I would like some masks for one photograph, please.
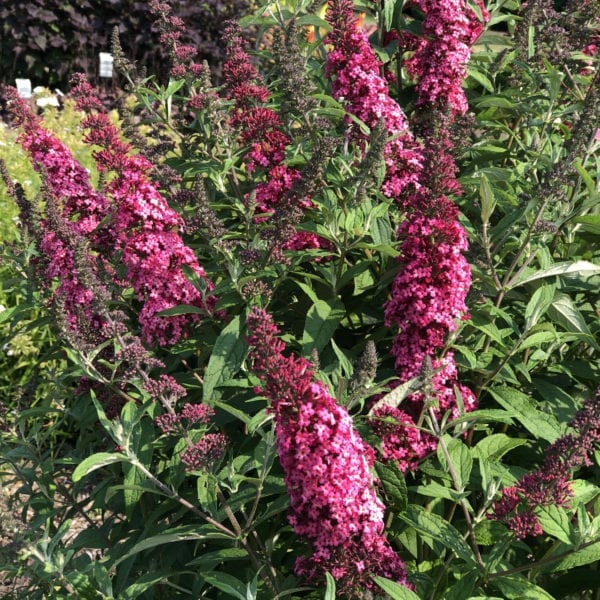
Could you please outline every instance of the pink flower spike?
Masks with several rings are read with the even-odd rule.
[[[263,382],[263,393],[270,400],[275,422],[276,444],[290,499],[289,521],[295,532],[311,542],[313,555],[297,559],[295,573],[312,581],[322,581],[326,572],[332,573],[337,582],[338,594],[351,596],[358,591],[377,589],[370,576],[379,575],[408,586],[404,565],[384,536],[384,506],[375,493],[375,483],[371,470],[374,460],[374,451],[359,436],[346,409],[338,404],[321,382],[315,380],[311,366],[306,359],[283,356],[284,343],[278,337],[279,332],[270,315],[261,309],[253,308],[247,319],[252,369]]]

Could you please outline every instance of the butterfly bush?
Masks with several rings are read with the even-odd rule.
[[[294,202],[298,211],[314,206],[308,197],[297,198],[292,192],[293,186],[301,177],[299,170],[285,164],[286,150],[291,141],[289,136],[283,130],[283,123],[279,114],[265,105],[271,96],[268,89],[262,84],[262,80],[247,51],[247,43],[238,24],[230,21],[225,29],[224,38],[227,42],[226,53],[227,58],[223,66],[224,88],[224,97],[235,102],[229,122],[232,127],[239,132],[240,142],[249,148],[245,156],[245,167],[249,177],[256,173],[257,168],[266,172],[266,181],[257,184],[252,193],[246,200],[253,203],[258,211],[257,220],[263,221],[273,214],[276,209],[288,202]],[[290,234],[290,239],[284,241],[282,249],[320,248],[320,244],[318,236],[297,230]],[[276,257],[283,259],[282,255],[278,252]]]
[[[462,85],[471,53],[471,46],[483,31],[483,25],[479,20],[475,12],[465,0],[414,0],[410,3],[422,10],[425,16],[422,26],[422,37],[417,38],[417,46],[412,56],[405,63],[408,72],[417,79],[416,89],[418,96],[418,104],[434,104],[450,108],[454,113],[464,114],[468,109],[468,103]],[[489,14],[485,8],[482,1],[478,0],[477,4],[485,21],[489,20]]]
[[[381,191],[390,198],[400,201],[404,192],[419,186],[419,174],[422,168],[422,154],[409,129],[407,118],[398,103],[390,97],[387,82],[379,73],[381,63],[376,57],[364,31],[359,28],[354,13],[354,3],[350,0],[331,0],[326,17],[332,28],[325,41],[333,46],[326,58],[325,73],[332,81],[332,96],[343,103],[347,112],[355,116],[373,129],[381,120],[388,138],[384,151],[386,171]],[[357,125],[350,121],[350,133],[355,141],[364,142],[366,138]]]
[[[83,322],[87,320],[100,326],[102,322],[92,308],[93,292],[81,279],[76,261],[74,245],[86,239],[97,242],[99,226],[108,212],[108,201],[104,196],[95,192],[91,185],[87,171],[74,159],[69,149],[50,132],[41,126],[41,120],[33,114],[29,106],[12,88],[4,89],[15,121],[22,129],[18,141],[28,153],[34,167],[43,177],[47,195],[47,212],[52,218],[42,219],[39,224],[41,231],[39,237],[40,261],[44,264],[42,277],[53,301],[60,301],[67,329],[75,335]],[[98,265],[95,257],[88,256],[90,268],[97,269]],[[58,281],[58,287],[51,289],[52,281]]]
[[[314,381],[314,373],[308,360],[282,354],[285,346],[270,315],[262,309],[253,308],[247,318],[248,336],[252,369],[263,382],[262,393],[268,398],[275,423],[276,445],[290,499],[289,521],[297,534],[309,540],[313,551],[311,556],[298,558],[295,567],[296,573],[310,580],[322,580],[327,571],[337,580],[339,593],[352,595],[356,591],[376,588],[369,576],[379,575],[407,584],[404,566],[384,536],[384,506],[375,493],[374,480],[370,471],[374,461],[374,451],[359,436],[346,409],[339,405],[320,381]]]
[[[212,285],[191,249],[183,241],[179,233],[183,226],[183,220],[169,205],[150,179],[151,163],[142,156],[132,154],[130,145],[121,140],[117,129],[104,112],[100,112],[101,105],[89,83],[81,76],[75,76],[72,94],[78,98],[78,108],[95,112],[83,118],[82,125],[88,131],[84,139],[89,144],[101,147],[93,153],[99,170],[116,174],[106,186],[106,195],[111,199],[110,227],[106,250],[110,242],[111,250],[119,252],[126,271],[124,277],[143,304],[139,317],[143,340],[148,344],[171,345],[187,335],[190,324],[199,320],[198,314],[160,317],[159,312],[181,304],[193,305],[209,312],[215,301],[209,295]],[[204,282],[205,291],[199,291],[184,274],[184,266],[188,268]]]
[[[432,382],[440,406],[438,412],[448,408],[457,413],[453,389],[458,383],[452,352],[441,358],[436,357],[444,348],[449,333],[456,331],[458,321],[467,314],[465,300],[471,281],[469,266],[462,253],[468,249],[466,233],[457,220],[459,211],[442,192],[457,192],[460,188],[454,177],[454,160],[440,159],[440,148],[432,149],[418,144],[411,133],[407,119],[399,105],[390,97],[387,80],[379,74],[381,65],[375,56],[365,33],[359,28],[353,12],[353,3],[347,0],[331,0],[326,18],[333,28],[326,39],[333,47],[327,57],[326,72],[332,80],[333,95],[345,104],[346,110],[373,128],[382,119],[389,139],[384,152],[386,170],[381,191],[408,212],[397,233],[401,242],[398,274],[384,308],[386,325],[399,330],[391,349],[400,383],[421,374],[425,358],[433,358],[433,368],[439,372]],[[396,458],[404,469],[416,465],[415,460],[424,456],[433,446],[431,439],[421,443],[414,438],[419,434],[414,424],[424,406],[423,394],[412,395],[409,412],[400,411],[396,416],[396,430],[407,427],[406,435],[396,435],[393,444],[389,438],[382,441],[384,458]],[[467,27],[474,28],[467,40],[472,41],[479,32],[457,4],[453,11],[428,2],[425,32],[437,31],[450,39],[462,24],[463,38]],[[448,89],[449,76],[453,76],[452,83],[460,88],[468,55],[466,41],[453,53],[453,40],[443,56],[435,56],[439,60],[454,63],[454,68],[447,67],[447,80],[438,82],[454,99],[459,93]],[[423,67],[420,72],[422,86],[419,104],[438,104],[438,97],[423,92],[433,87]],[[431,189],[430,167],[438,167],[440,162],[445,162],[444,170],[448,175],[443,182],[444,189]],[[466,387],[460,386],[464,407],[472,410],[476,398]],[[351,136],[360,141],[363,134],[351,123]],[[466,98],[455,110],[466,111]],[[376,412],[375,417],[389,418],[395,416]],[[430,165],[432,156],[438,161],[438,165]],[[448,141],[442,151],[448,154]],[[413,65],[414,75],[419,70]],[[375,424],[375,430],[383,431]]]

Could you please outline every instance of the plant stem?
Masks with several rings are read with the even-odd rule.
[[[432,429],[437,437],[448,466],[448,471],[451,477],[453,484],[455,490],[461,494],[464,490],[464,486],[462,486],[455,469],[445,442],[434,411],[431,406],[428,411]],[[464,499],[460,499],[460,504],[462,509],[469,533],[470,542],[478,565],[482,572],[485,570],[485,565],[479,550],[470,513],[467,505]]]
[[[220,531],[233,539],[238,539],[236,533],[220,523],[199,509],[173,490],[164,484],[155,476],[138,460],[136,456],[129,457],[132,465],[136,468],[156,487],[168,497],[174,500]]]
[[[600,538],[584,543],[573,549],[548,557],[543,558],[527,565],[524,565],[489,574],[487,578],[492,579],[498,577],[511,575],[519,573],[552,563],[556,561],[569,556],[578,551],[593,545],[600,543]]]

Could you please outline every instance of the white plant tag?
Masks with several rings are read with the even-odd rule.
[[[30,79],[16,79],[15,81],[18,94],[22,98],[28,99],[32,97],[32,87]]]
[[[111,78],[113,75],[113,58],[112,54],[108,53],[101,52],[99,55],[99,76],[103,78]]]

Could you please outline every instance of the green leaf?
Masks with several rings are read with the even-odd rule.
[[[145,592],[161,581],[171,576],[177,575],[177,572],[167,571],[153,571],[151,573],[147,573],[137,579],[134,583],[130,585],[123,591],[119,593],[120,600],[132,600],[139,597]]]
[[[292,280],[310,299],[315,304],[318,300],[318,296],[311,287],[307,284],[303,282],[296,280]]]
[[[557,294],[554,300],[548,310],[550,317],[567,331],[577,333],[583,333],[592,336],[589,328],[583,316],[576,306],[573,300],[567,294]]]
[[[481,202],[481,219],[484,224],[488,224],[492,214],[496,205],[496,201],[488,178],[482,174],[480,184],[480,191],[479,191]]]
[[[539,270],[531,275],[527,276],[522,279],[518,279],[509,286],[509,290],[517,287],[539,279],[560,275],[564,275],[577,276],[582,278],[586,278],[596,274],[600,273],[600,267],[588,261],[582,260],[581,261],[556,263],[548,268]]]
[[[476,457],[498,462],[506,453],[515,448],[528,443],[527,440],[520,438],[512,438],[503,433],[498,433],[487,436],[478,443],[474,449]]]
[[[331,30],[331,25],[324,19],[314,14],[306,14],[301,16],[297,19],[297,23],[301,25],[311,25],[320,29],[327,31],[327,32]]]
[[[342,373],[345,378],[351,378],[354,371],[354,366],[350,359],[346,355],[342,349],[338,346],[333,338],[329,341],[337,359]]]
[[[562,545],[557,548],[556,554],[560,554],[567,553],[567,555],[545,567],[542,572],[556,572],[570,569],[595,562],[600,560],[600,540],[588,546],[572,552],[572,546],[566,547]],[[547,556],[544,558],[552,558]]]
[[[432,481],[432,482],[423,485],[419,485],[412,488],[417,494],[435,498],[444,498],[452,501],[453,502],[458,502],[467,497],[468,494],[464,492],[460,493],[453,489]]]
[[[212,525],[187,525],[167,530],[160,534],[146,538],[137,543],[128,551],[111,564],[111,567],[115,567],[122,562],[131,557],[143,551],[167,544],[188,541],[194,541],[212,539],[230,540],[231,538],[225,534],[216,531]]]
[[[471,66],[467,67],[467,76],[470,77],[476,81],[487,91],[493,94],[494,88],[492,83],[486,74]]]
[[[555,600],[551,595],[541,588],[523,577],[515,576],[502,576],[493,579],[492,582],[495,588],[496,587],[510,600]]]
[[[570,518],[565,509],[554,505],[550,505],[546,507],[538,507],[536,514],[544,532],[555,537],[561,541],[568,545],[572,545],[572,533],[570,523]]]
[[[477,329],[481,331],[497,343],[501,349],[505,347],[505,337],[503,334],[493,322],[490,322],[488,318],[483,315],[477,313],[473,313],[470,323]]]
[[[494,107],[512,109],[516,108],[516,104],[508,99],[502,96],[484,96],[480,99],[475,101],[476,107]]]
[[[309,310],[306,317],[304,332],[302,342],[302,352],[304,356],[309,356],[312,350],[315,349],[320,352],[324,349],[333,335],[338,325],[345,315],[344,305],[337,299],[328,301],[318,300]]]
[[[325,573],[326,581],[326,589],[324,597],[324,600],[336,600],[336,584],[335,580],[332,575],[328,572]]]
[[[525,331],[529,331],[533,326],[537,324],[539,320],[547,311],[553,302],[556,288],[555,284],[543,284],[537,289],[536,289],[526,307],[525,312]]]
[[[247,425],[250,423],[251,417],[244,411],[232,406],[226,402],[223,402],[218,400],[211,403],[213,407],[219,408],[232,415]]]
[[[231,597],[237,598],[240,600],[247,600],[246,589],[247,591],[247,586],[241,581],[229,574],[222,572],[213,572],[209,573],[199,573],[206,583],[226,593]]]
[[[394,29],[394,15],[396,3],[396,0],[383,0],[383,22],[385,31],[390,31]]]
[[[14,307],[4,308],[0,312],[0,324],[7,320],[11,318],[11,317],[19,312],[24,312],[23,306],[12,306]]]
[[[478,545],[487,546],[493,546],[500,542],[506,538],[507,527],[500,522],[489,519],[485,519],[476,524],[475,529],[475,534]]]
[[[161,317],[174,316],[193,313],[200,314],[206,314],[206,311],[198,307],[193,305],[181,304],[168,309],[163,310],[155,314]]]
[[[562,433],[561,426],[554,415],[545,413],[537,409],[532,399],[515,389],[507,387],[489,388],[490,393],[499,404],[508,411],[534,436],[545,440],[551,443],[555,441]]]
[[[388,508],[396,514],[403,513],[406,509],[408,504],[406,484],[403,476],[396,466],[387,465],[376,461],[375,466],[375,471],[381,482],[386,499]]]
[[[378,576],[373,577],[373,579],[382,590],[393,600],[419,600],[419,597],[409,589],[391,580]]]
[[[488,423],[497,422],[509,424],[513,423],[510,413],[504,410],[496,409],[481,409],[466,413],[451,421],[451,425],[457,425],[463,423],[479,423],[477,422]]]
[[[201,556],[190,561],[186,566],[200,566],[201,570],[205,571],[209,571],[219,564],[227,561],[248,560],[248,555],[247,551],[241,548],[223,548],[218,550],[206,553]]]
[[[204,375],[203,396],[203,402],[213,405],[213,396],[215,388],[225,381],[231,379],[239,370],[245,358],[247,351],[247,345],[244,338],[243,327],[240,317],[236,316],[222,331],[216,341]]]
[[[427,512],[421,507],[414,505],[409,505],[406,511],[399,516],[402,520],[422,535],[440,543],[445,547],[451,550],[459,557],[467,563],[471,565],[477,564],[471,549],[457,529],[443,518],[436,514]]]
[[[600,215],[585,215],[576,217],[571,221],[581,225],[581,229],[596,235],[600,235]]]
[[[556,332],[550,331],[536,331],[525,337],[518,345],[518,349],[521,351],[531,347],[537,347],[542,345],[542,344],[555,342],[558,341],[558,336]]]
[[[479,569],[474,569],[467,573],[459,576],[459,580],[451,586],[448,589],[444,596],[444,600],[468,600],[471,596],[480,575]]]
[[[460,440],[454,439],[447,435],[444,435],[449,456],[457,476],[461,492],[468,483],[473,463],[473,459],[471,454],[471,450]],[[439,446],[438,448],[438,457],[439,455]]]
[[[527,30],[528,36],[527,35],[528,43],[528,59],[530,59],[534,56],[535,52],[535,40],[534,42],[535,34],[535,26],[529,25]]]
[[[124,454],[115,453],[101,452],[92,455],[81,462],[76,468],[73,473],[72,478],[73,481],[78,481],[93,471],[99,468],[118,462],[128,462],[128,458]]]

